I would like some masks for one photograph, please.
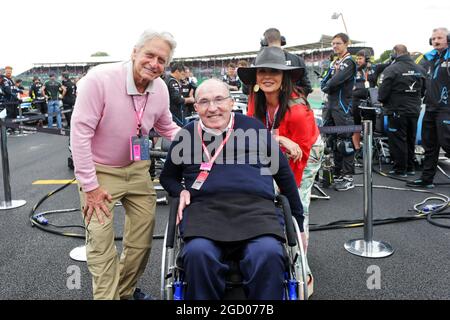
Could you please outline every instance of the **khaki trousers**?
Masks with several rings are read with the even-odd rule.
[[[117,168],[101,165],[96,165],[96,172],[99,185],[112,196],[112,203],[106,203],[112,215],[112,219],[104,218],[104,225],[100,225],[95,213],[86,229],[86,248],[88,269],[92,275],[93,295],[94,299],[127,299],[131,297],[135,289],[137,281],[144,271],[150,254],[154,225],[156,202],[156,193],[149,175],[150,161],[138,161],[126,167]],[[114,215],[114,206],[120,199],[125,210],[125,218],[122,253],[119,259],[114,240],[115,235],[113,219]],[[84,193],[80,191],[81,208],[84,208]]]

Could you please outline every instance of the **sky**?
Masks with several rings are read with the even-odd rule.
[[[267,28],[276,27],[287,40],[287,46],[318,42],[322,34],[333,35],[339,32],[345,32],[343,18],[351,39],[364,41],[366,45],[374,48],[376,57],[396,44],[405,44],[411,52],[425,52],[432,49],[428,44],[432,29],[438,27],[450,27],[450,0],[423,1],[385,0],[367,1],[343,0],[339,1],[333,0],[308,1],[300,0],[172,0],[166,1],[144,0],[38,0],[10,0],[1,2],[1,19],[3,30],[0,40],[0,66],[12,65],[13,76],[31,68],[33,63],[82,61],[95,52],[104,51],[112,57],[122,60],[129,59],[133,47],[142,31],[148,28],[171,32],[178,43],[174,57],[179,57],[258,50],[260,38]],[[343,14],[336,20],[330,19],[334,12]]]

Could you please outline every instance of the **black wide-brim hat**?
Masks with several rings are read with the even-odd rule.
[[[256,72],[258,68],[268,68],[285,71],[289,73],[293,82],[297,81],[298,79],[302,77],[305,71],[303,67],[298,67],[290,66],[286,65],[285,52],[281,48],[277,47],[264,47],[258,54],[255,60],[254,66],[248,67],[241,67],[237,70],[239,78],[243,83],[247,85],[251,85],[256,83]]]

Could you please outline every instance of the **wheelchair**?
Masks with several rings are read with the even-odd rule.
[[[287,198],[279,194],[275,201],[278,208],[282,209],[284,216],[286,241],[284,245],[287,262],[286,267],[284,285],[284,300],[308,300],[308,295],[306,262],[306,258],[302,243],[299,227],[296,220],[292,216]],[[166,226],[164,238],[162,254],[161,277],[161,300],[184,300],[184,288],[190,284],[184,282],[183,277],[183,267],[179,258],[183,243],[183,241],[176,226],[176,220],[179,198],[172,198],[170,207],[169,220]],[[231,261],[230,270],[227,275],[225,295],[224,300],[232,300],[246,299],[242,288],[242,281],[237,261]]]

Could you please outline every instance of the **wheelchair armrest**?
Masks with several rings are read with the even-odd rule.
[[[288,200],[284,195],[277,195],[276,197],[276,201],[281,204],[283,210],[285,223],[286,231],[286,235],[288,244],[291,248],[297,244],[293,222],[293,218]]]
[[[166,248],[173,248],[175,239],[176,229],[176,220],[178,207],[179,203],[179,197],[173,198],[171,196],[170,201],[169,218],[168,223],[167,240],[166,244]]]

